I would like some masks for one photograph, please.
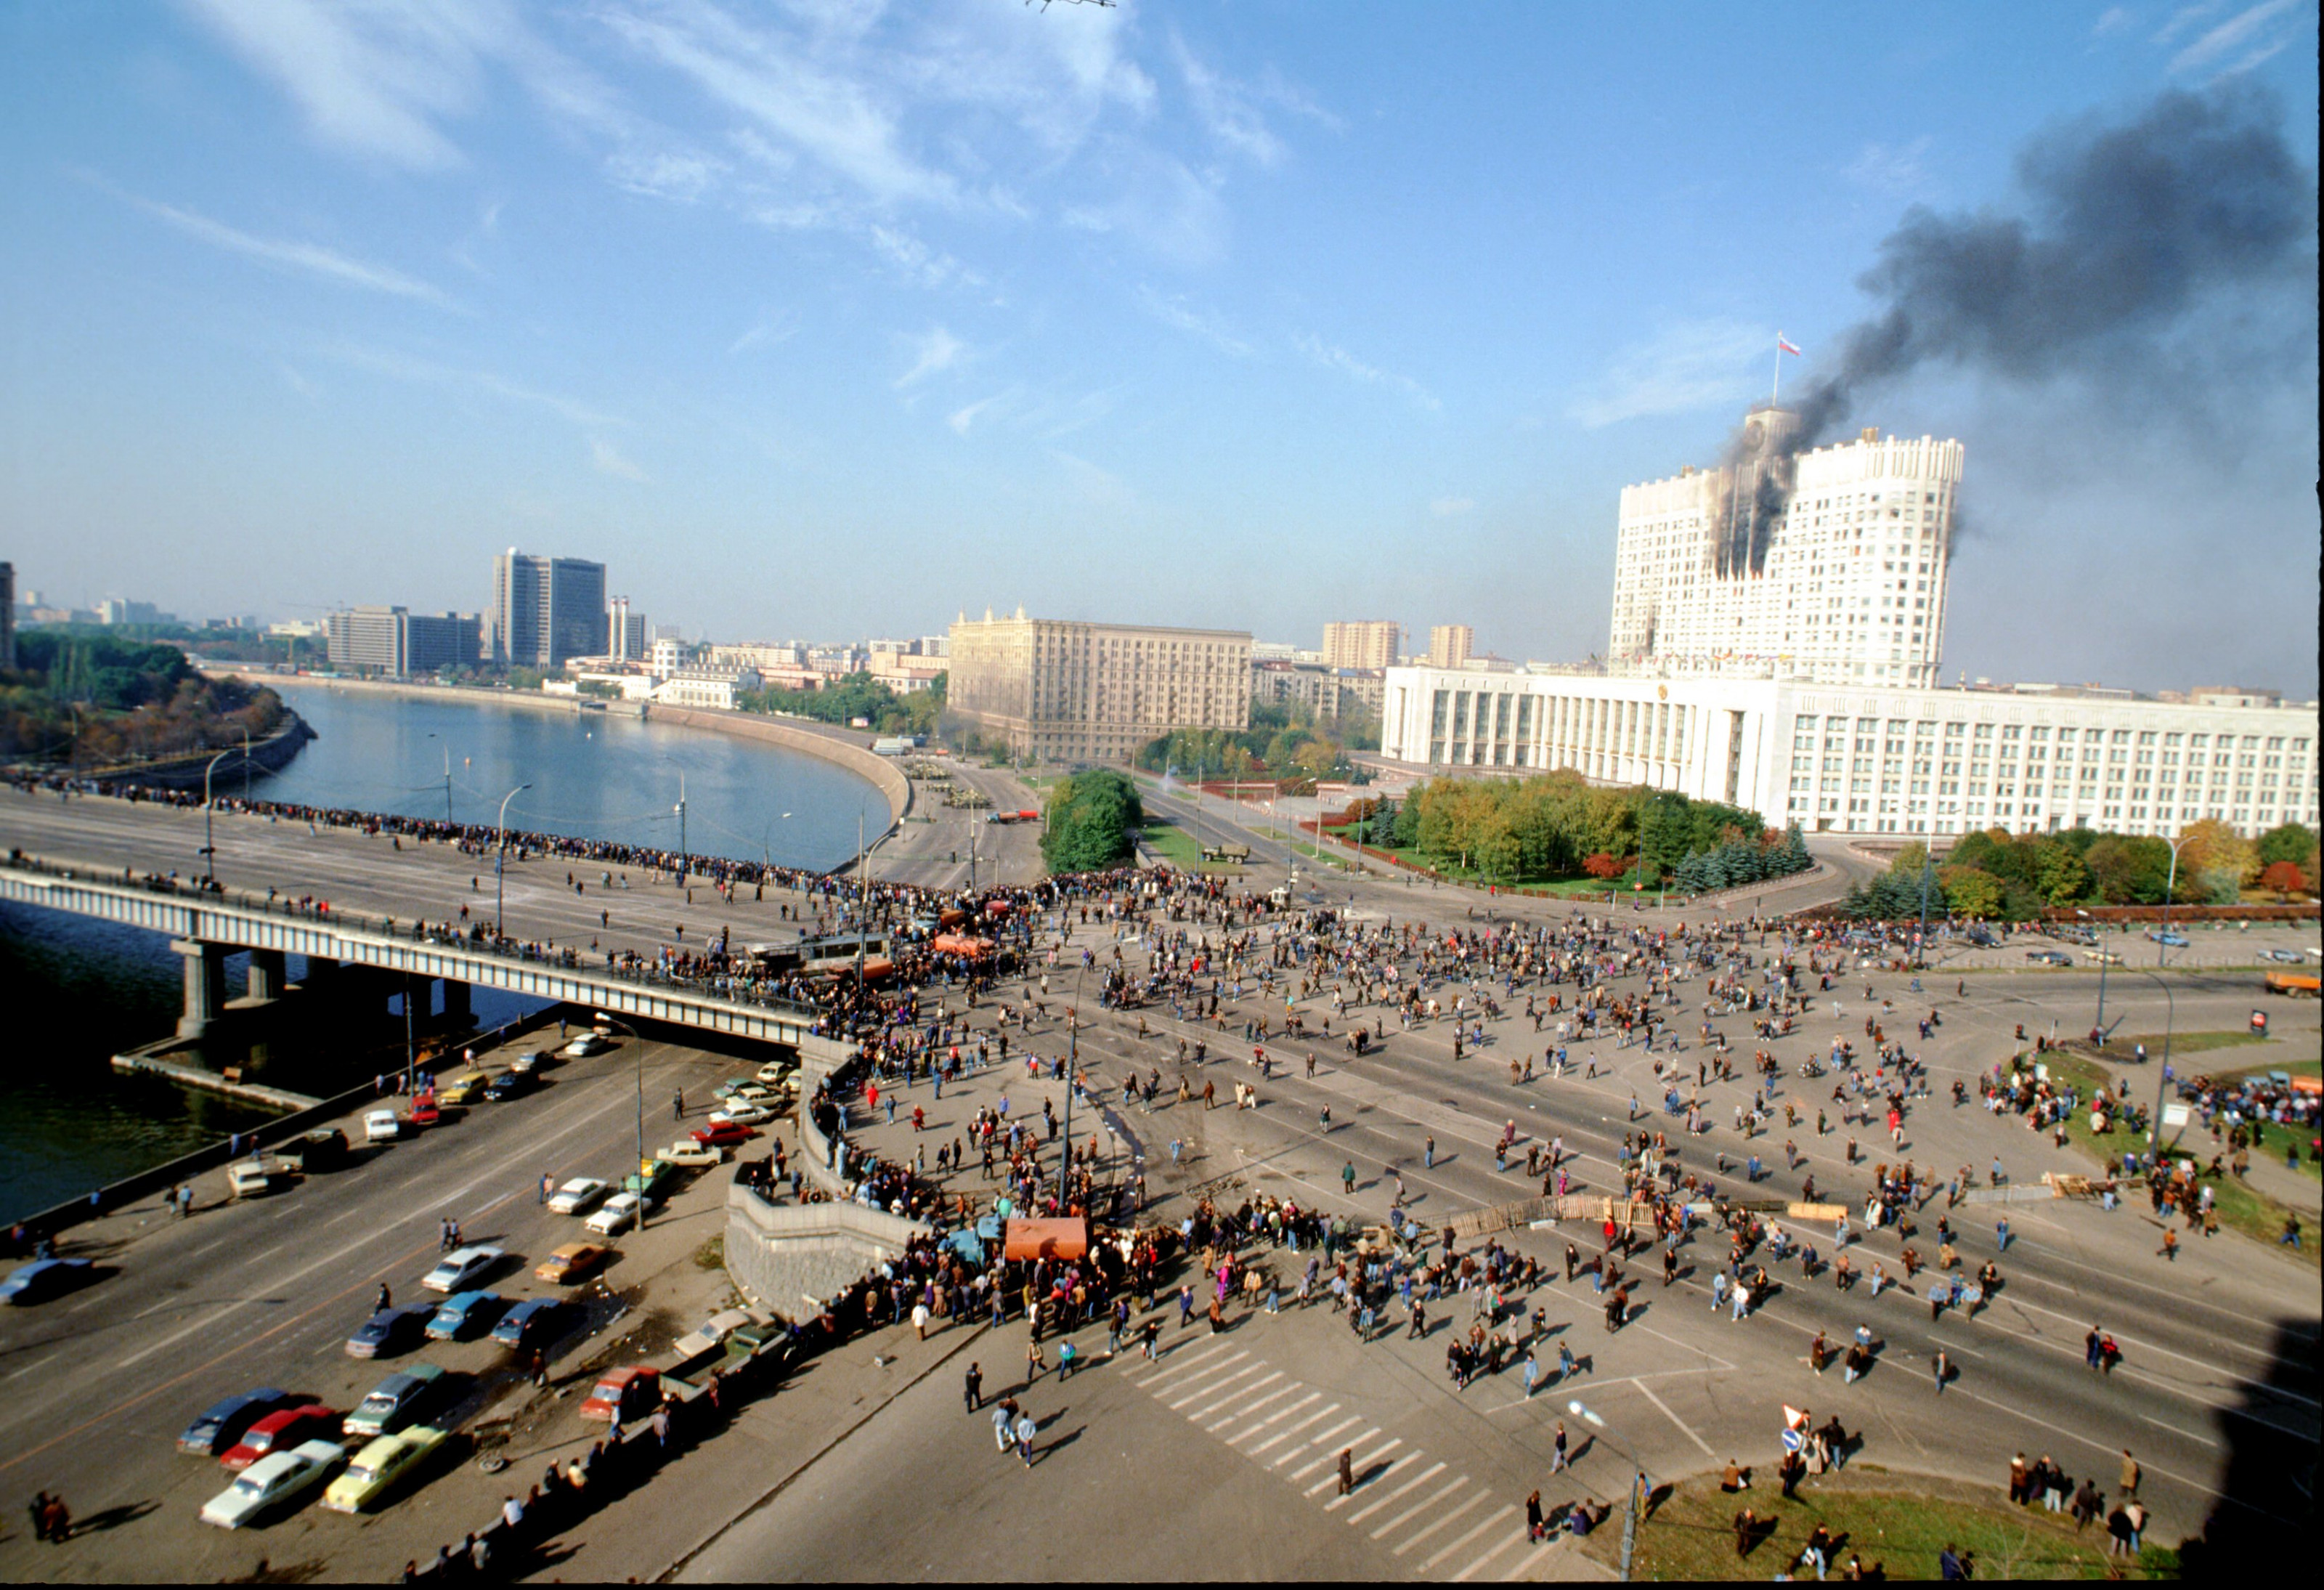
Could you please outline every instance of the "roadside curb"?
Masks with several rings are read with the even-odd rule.
[[[760,1495],[679,1555],[653,1576],[652,1583],[669,1583],[674,1576],[739,1523],[772,1502],[799,1477],[898,1400],[949,1362],[954,1356],[991,1327],[982,1321],[962,1334],[960,1340],[873,1407],[830,1437]]]

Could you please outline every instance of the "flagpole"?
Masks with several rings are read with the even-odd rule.
[[[1783,335],[1779,330],[1775,352],[1774,380],[1771,388],[1771,408],[1779,406],[1781,360],[1783,354]]]

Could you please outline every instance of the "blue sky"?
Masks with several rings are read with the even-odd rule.
[[[2008,208],[2018,148],[2063,120],[2129,116],[2165,89],[2266,93],[2313,180],[2315,3],[1855,8],[927,4],[752,5],[621,0],[538,9],[484,0],[198,0],[123,9],[25,0],[0,14],[0,522],[21,582],[78,603],[117,593],[203,613],[311,617],[343,600],[481,608],[499,549],[594,556],[656,621],[724,638],[927,633],[964,608],[1238,627],[1312,646],[1327,617],[1473,623],[1482,645],[1513,657],[1579,658],[1604,646],[1618,488],[1714,456],[1742,405],[1765,393],[1777,328],[1806,348],[1785,379],[1811,378],[1869,303],[1856,283],[1905,208]],[[2157,357],[2216,347],[2236,363],[2184,411],[2087,382],[2026,384],[1942,371],[1878,393],[1861,421],[1963,439],[1969,451],[1946,665],[1997,677],[2317,686],[2313,248],[2302,291],[2236,294],[2201,307]]]

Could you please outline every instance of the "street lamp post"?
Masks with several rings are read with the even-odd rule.
[[[242,731],[244,744],[242,766],[244,800],[248,802],[251,793],[251,742],[249,731],[245,726]]]
[[[2078,908],[2076,914],[2089,923],[2089,929],[2098,959],[2100,973],[2098,998],[2098,1008],[2095,1023],[2098,1031],[2102,1040],[2105,1031],[2104,1014],[2108,960],[2108,955],[2100,934],[2100,924],[2086,911]]]
[[[2175,1000],[2168,985],[2157,972],[2149,972],[2141,967],[2142,974],[2153,979],[2166,997],[2166,1025],[2163,1046],[2157,1077],[2156,1101],[2148,1135],[2150,1168],[2159,1155],[2159,1141],[2165,1096],[2171,1073],[2170,1058],[2172,1036],[2175,1027]]]
[[[202,852],[206,859],[206,887],[215,883],[214,812],[211,784],[212,775],[218,763],[233,753],[230,748],[215,755],[205,767],[204,781],[205,842]]]
[[[2166,895],[2161,925],[2158,935],[2158,967],[2167,959],[2168,946],[2160,938],[2169,932],[2169,914],[2175,892],[2175,874],[2181,848],[2188,840],[2183,834],[2179,839],[2167,841],[2171,851],[2171,860],[2166,878]]]
[[[425,737],[442,740],[444,765],[443,780],[446,803],[446,821],[448,826],[453,820],[453,800],[448,741],[436,732],[429,731]]]
[[[686,825],[687,807],[685,775],[681,770],[679,796],[675,809],[679,823],[680,857],[679,877],[682,884],[689,870]]]
[[[504,877],[506,846],[505,818],[508,807],[515,795],[534,787],[528,782],[520,785],[507,794],[501,802],[496,825],[498,832],[496,854],[496,900],[494,927],[496,939],[506,939],[504,915]]]
[[[618,1028],[632,1039],[636,1062],[636,1133],[639,1174],[642,1179],[647,1161],[644,1151],[642,1077],[643,1072],[643,1043],[634,1027],[603,1012],[593,1012],[593,1022]],[[647,1215],[645,1194],[641,1191],[638,1216],[640,1231],[645,1227]]]
[[[1620,1554],[1618,1577],[1625,1582],[1630,1580],[1637,1521],[1639,1484],[1646,1478],[1645,1472],[1627,1447],[1617,1442],[1617,1446],[1631,1466],[1632,1477],[1628,1486],[1628,1495]],[[1577,1400],[1568,1401],[1569,1412],[1607,1434],[1609,1440],[1612,1439],[1610,1428],[1603,1418]]]

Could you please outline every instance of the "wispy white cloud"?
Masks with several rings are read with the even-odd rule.
[[[93,178],[95,183],[193,238],[230,253],[330,282],[448,308],[457,308],[451,298],[431,283],[390,267],[364,261],[316,244],[260,236],[191,210],[129,193]]]
[[[2124,6],[2110,6],[2096,19],[2091,30],[2093,37],[2103,37],[2126,30],[2135,23],[2135,15]]]
[[[945,423],[958,435],[966,436],[979,416],[1001,401],[1001,394],[997,393],[956,410],[947,417]]]
[[[915,342],[914,363],[893,384],[899,390],[910,388],[927,377],[954,367],[967,351],[967,345],[941,326],[936,326]]]
[[[1222,73],[1199,58],[1175,31],[1171,37],[1171,52],[1196,116],[1213,142],[1263,166],[1274,166],[1285,159],[1286,146],[1267,119],[1268,106],[1337,129],[1339,121],[1271,70],[1257,83],[1240,81]]]
[[[703,154],[669,150],[650,152],[624,149],[607,156],[604,166],[608,179],[616,188],[631,193],[682,203],[695,203],[713,189],[730,169],[725,163]]]
[[[1587,428],[1595,429],[1633,418],[1685,412],[1735,402],[1748,390],[1755,362],[1774,356],[1774,334],[1758,327],[1728,319],[1675,323],[1646,340],[1620,350],[1594,391],[1572,402],[1567,411]]]
[[[2291,42],[2293,30],[2280,24],[2301,0],[2262,0],[2202,33],[2176,53],[2169,64],[2173,73],[2208,72],[2217,76],[2248,70],[2279,52]]]
[[[1222,352],[1236,357],[1250,357],[1255,351],[1251,344],[1232,334],[1215,315],[1193,308],[1177,295],[1165,296],[1148,285],[1140,287],[1137,296],[1140,307],[1161,323],[1203,339]]]
[[[543,408],[590,432],[623,428],[627,422],[574,399],[510,380],[493,372],[447,365],[362,345],[335,344],[317,347],[317,354],[352,367],[406,382],[473,391],[516,403]]]
[[[1302,335],[1293,342],[1297,350],[1320,366],[1342,374],[1364,384],[1383,385],[1398,389],[1420,407],[1432,411],[1441,409],[1441,402],[1422,384],[1406,376],[1388,372],[1360,360],[1342,347],[1325,342],[1312,335]]]
[[[776,344],[788,340],[799,328],[797,316],[788,311],[763,313],[737,337],[728,349],[730,356],[736,356],[756,347]]]
[[[1903,144],[1867,143],[1841,172],[1849,181],[1889,196],[1903,196],[1925,189],[1930,177],[1925,162],[1932,140],[1924,134]]]
[[[1448,496],[1436,499],[1430,504],[1430,512],[1434,517],[1447,518],[1464,515],[1473,511],[1477,504],[1475,499],[1464,496]]]
[[[634,482],[642,483],[649,478],[640,467],[622,454],[611,443],[602,438],[592,437],[590,440],[591,456],[594,467],[601,473]]]
[[[312,382],[287,362],[278,360],[276,367],[287,384],[302,398],[312,403],[318,402],[319,391]]]
[[[2185,31],[2219,9],[2222,0],[2200,0],[2177,9],[2153,37],[2153,42],[2159,45],[2168,45]]]

